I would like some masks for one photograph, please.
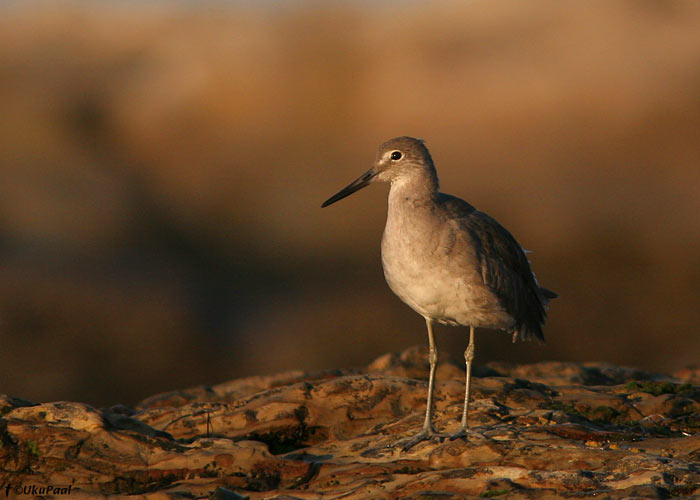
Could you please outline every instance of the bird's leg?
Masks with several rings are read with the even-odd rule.
[[[435,376],[438,360],[437,350],[435,345],[431,319],[426,319],[426,323],[428,332],[429,344],[429,360],[430,368],[428,386],[428,391],[426,407],[426,413],[423,427],[423,431],[431,433],[435,432],[432,423],[432,418],[433,400]]]
[[[426,323],[428,332],[429,348],[429,358],[430,368],[428,384],[428,389],[425,418],[422,430],[415,436],[401,443],[404,450],[407,450],[424,440],[432,439],[434,437],[441,437],[436,431],[432,423],[433,398],[434,388],[435,374],[438,362],[437,350],[435,344],[432,326],[432,321],[426,317]]]
[[[471,367],[475,352],[475,344],[474,340],[475,328],[470,325],[470,334],[469,343],[465,351],[466,372],[465,393],[465,397],[460,430],[454,434],[449,438],[452,440],[463,437],[467,438],[468,426],[468,415],[470,395],[471,377]]]

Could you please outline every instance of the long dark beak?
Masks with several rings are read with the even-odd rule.
[[[376,174],[374,167],[363,174],[357,179],[341,190],[332,196],[321,205],[325,207],[334,203],[369,185],[372,181]]]

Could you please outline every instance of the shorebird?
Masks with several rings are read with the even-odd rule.
[[[390,182],[387,218],[381,244],[382,265],[387,283],[397,296],[425,319],[428,335],[430,367],[425,418],[421,432],[402,443],[405,451],[423,440],[444,437],[435,430],[432,421],[434,383],[438,358],[432,323],[469,327],[469,344],[464,353],[466,365],[465,394],[460,429],[449,438],[467,437],[472,363],[475,351],[475,328],[501,329],[513,334],[513,339],[545,341],[542,331],[546,317],[546,304],[558,295],[539,285],[522,248],[508,230],[491,217],[459,198],[439,192],[438,176],[431,156],[422,140],[409,137],[397,137],[384,143],[379,147],[373,167],[323,203],[322,208],[342,199],[375,181]]]

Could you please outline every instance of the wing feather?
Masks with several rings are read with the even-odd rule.
[[[523,340],[535,338],[543,342],[544,338],[542,330],[546,317],[546,305],[549,299],[557,297],[555,293],[540,287],[536,280],[524,251],[509,231],[490,216],[477,210],[465,201],[450,195],[441,194],[440,199],[449,213],[457,215],[459,224],[470,236],[477,256],[483,281],[498,298],[502,306],[516,321],[514,328],[514,339],[518,336]]]

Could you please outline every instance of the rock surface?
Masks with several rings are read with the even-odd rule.
[[[603,364],[545,363],[515,366],[493,362],[475,371],[470,440],[423,442],[407,452],[394,444],[418,431],[424,415],[427,367],[425,350],[413,348],[398,355],[384,355],[364,369],[331,371],[309,374],[298,372],[251,378],[153,396],[133,408],[121,406],[98,410],[82,403],[64,402],[37,404],[6,396],[0,396],[0,488],[20,494],[19,487],[71,488],[69,495],[54,491],[33,492],[46,498],[100,498],[115,494],[131,494],[134,498],[301,499],[332,498],[364,499],[371,498],[660,498],[700,496],[700,406],[699,367],[687,368],[672,377]],[[446,432],[457,429],[463,394],[463,371],[461,365],[448,361],[439,368],[436,389],[436,427]]]

